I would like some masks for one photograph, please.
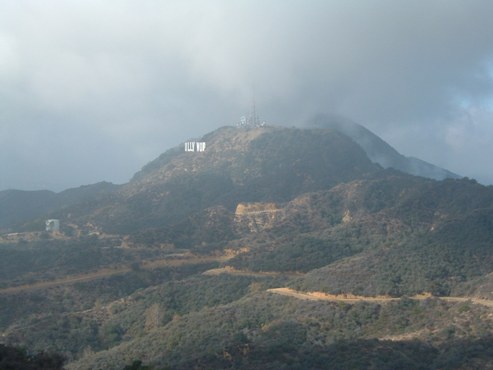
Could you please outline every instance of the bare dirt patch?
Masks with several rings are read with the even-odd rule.
[[[302,276],[302,273],[292,272],[287,273],[274,271],[260,271],[258,272],[246,270],[238,270],[233,267],[229,266],[225,266],[220,268],[212,269],[205,271],[203,275],[215,276],[223,274],[226,274],[238,276],[261,277],[284,276]]]

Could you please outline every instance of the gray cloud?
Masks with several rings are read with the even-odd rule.
[[[297,125],[317,112],[330,112],[346,116],[366,126],[387,140],[404,154],[415,156],[484,182],[493,183],[489,160],[493,155],[493,137],[491,96],[493,88],[491,72],[493,45],[492,3],[485,1],[426,1],[398,2],[387,0],[362,2],[273,0],[269,1],[98,1],[63,1],[6,0],[0,6],[0,188],[61,189],[102,180],[125,182],[143,165],[168,148],[190,137],[196,137],[219,126],[232,123],[248,110],[253,88],[262,117],[276,124]]]

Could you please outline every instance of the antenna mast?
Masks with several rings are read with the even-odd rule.
[[[252,102],[252,106],[250,109],[250,117],[248,117],[248,125],[254,127],[259,127],[260,125],[260,119],[257,114],[257,105],[255,99],[255,88],[253,91]]]
[[[253,95],[252,107],[250,120],[250,124],[255,127],[261,126],[260,125],[260,120],[257,114],[256,109],[256,104],[255,95]]]
[[[252,103],[249,114],[247,116],[243,116],[240,118],[240,122],[235,124],[237,128],[238,127],[263,127],[267,124],[265,122],[261,122],[256,110],[256,105],[255,92],[253,89],[252,99]]]

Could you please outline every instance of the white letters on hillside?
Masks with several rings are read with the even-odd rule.
[[[204,152],[206,147],[206,143],[204,142],[185,142],[185,152]]]

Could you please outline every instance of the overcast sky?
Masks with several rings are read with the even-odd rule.
[[[236,122],[249,110],[254,89],[261,118],[273,124],[300,125],[316,113],[333,113],[347,117],[369,128],[403,154],[420,158],[486,184],[493,184],[493,40],[493,1],[415,0],[411,1],[249,0],[168,1],[138,0],[1,0],[0,5],[0,188],[61,190],[104,180],[119,183],[125,182],[144,165],[166,150],[192,137],[198,137],[218,127]]]

